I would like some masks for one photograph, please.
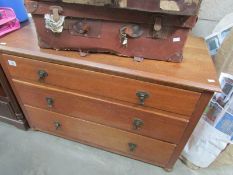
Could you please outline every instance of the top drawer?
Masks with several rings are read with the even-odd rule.
[[[135,106],[140,106],[151,107],[163,110],[186,115],[191,115],[200,96],[200,93],[154,84],[136,80],[92,71],[77,68],[50,63],[8,55],[3,55],[2,62],[4,69],[7,69],[12,78],[27,81],[55,86],[73,90],[77,90],[91,94],[108,98],[115,99],[131,103]]]

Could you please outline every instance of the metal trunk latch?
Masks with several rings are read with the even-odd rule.
[[[128,43],[128,38],[138,38],[143,35],[144,32],[142,28],[138,25],[127,25],[120,28],[120,42],[123,46],[127,47]]]
[[[160,17],[156,17],[154,26],[154,30],[158,32],[159,31],[162,29],[162,19]]]
[[[90,30],[90,25],[85,21],[81,21],[76,23],[73,25],[73,30],[79,34],[82,35],[88,34],[88,33]]]
[[[62,32],[64,27],[63,25],[65,20],[65,16],[59,15],[63,12],[63,8],[59,6],[50,6],[49,9],[51,12],[51,14],[45,14],[44,19],[45,17],[45,28],[50,30],[54,33],[60,33]]]
[[[160,38],[160,33],[162,30],[162,18],[161,17],[157,17],[156,16],[155,21],[153,28],[153,38]]]
[[[53,18],[54,21],[57,22],[60,20],[60,15],[63,11],[63,8],[59,6],[50,6],[49,10],[52,12]]]

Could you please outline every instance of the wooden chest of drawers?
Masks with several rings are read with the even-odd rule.
[[[33,24],[30,23],[18,32],[1,39],[6,45],[1,47],[1,63],[23,109],[29,123],[32,128],[77,141],[136,159],[163,167],[168,170],[172,168],[196,125],[202,113],[214,92],[220,90],[213,65],[203,41],[197,38],[190,37],[184,52],[185,58],[182,64],[145,60],[141,62],[134,62],[132,59],[100,54],[94,54],[82,57],[76,52],[45,50],[38,48]]]

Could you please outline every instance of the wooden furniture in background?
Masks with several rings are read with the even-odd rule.
[[[22,111],[21,110],[15,97],[4,73],[1,66],[0,67],[0,121],[2,121],[13,125],[21,129],[27,129],[28,127],[28,126]]]
[[[179,156],[214,92],[220,90],[214,67],[203,40],[195,37],[189,37],[184,52],[184,60],[182,64],[145,60],[141,62],[136,62],[129,58],[120,57],[102,54],[91,54],[85,57],[80,57],[78,52],[49,50],[40,49],[37,44],[37,39],[34,26],[32,22],[20,30],[5,37],[0,40],[7,45],[0,46],[1,55],[0,59],[4,69],[31,127],[38,130],[81,142],[90,145],[146,162],[163,167],[168,170],[172,168]]]

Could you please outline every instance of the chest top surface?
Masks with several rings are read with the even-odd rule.
[[[61,51],[46,49],[42,49],[38,48],[36,30],[33,22],[31,19],[28,23],[23,25],[21,29],[5,36],[0,39],[0,52],[6,54],[12,54],[18,56],[44,61],[53,62],[53,63],[71,66],[117,75],[149,82],[153,83],[157,83],[202,91],[220,91],[215,69],[214,65],[210,56],[209,55],[208,50],[203,39],[189,36],[188,40],[184,49],[184,59],[182,63],[173,63],[151,60],[145,60],[142,62],[136,62],[131,58],[122,57],[106,54],[91,54],[85,57],[81,57],[78,51]]]

